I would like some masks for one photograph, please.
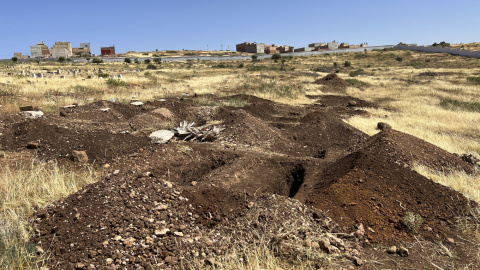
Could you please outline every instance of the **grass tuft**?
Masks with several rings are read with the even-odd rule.
[[[439,105],[445,109],[452,110],[459,110],[476,112],[480,112],[480,102],[468,102],[460,101],[452,99],[442,99]]]

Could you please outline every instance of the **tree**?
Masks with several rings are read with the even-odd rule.
[[[129,58],[125,58],[124,61],[125,63],[130,64],[131,63],[131,59]]]
[[[94,59],[93,57],[92,63],[99,64],[104,62],[103,59],[95,57]]]
[[[62,56],[61,56],[60,57],[59,56],[57,60],[59,61],[57,62],[65,62],[66,58]]]
[[[137,57],[136,59],[135,57],[134,62],[135,64],[139,64],[140,63]]]
[[[251,56],[252,62],[257,62],[258,60],[258,56],[257,55],[253,55]]]
[[[161,58],[157,57],[156,56],[153,60],[153,62],[157,64],[161,64]]]
[[[89,62],[90,61],[90,57],[85,57],[86,61]]]
[[[345,61],[344,63],[344,67],[350,67],[351,66],[351,62],[349,61]]]
[[[144,62],[146,64],[150,64],[151,62],[151,60],[149,59],[145,59]]]
[[[281,55],[278,53],[276,53],[272,55],[271,59],[275,61],[275,63],[277,63],[279,59],[280,60],[281,59]]]
[[[18,61],[18,57],[15,56],[10,59],[14,62],[17,62]]]

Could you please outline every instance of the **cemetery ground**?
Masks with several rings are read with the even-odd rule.
[[[216,62],[203,61],[165,62],[147,68],[148,63],[60,63],[54,62],[0,63],[0,207],[0,267],[6,269],[379,269],[476,269],[480,267],[479,224],[480,179],[478,158],[480,153],[480,60],[449,55],[389,50],[306,57],[286,57],[276,60]],[[150,138],[151,133],[158,130],[175,131],[161,143]],[[192,132],[182,136],[178,126],[184,121],[193,122]]]

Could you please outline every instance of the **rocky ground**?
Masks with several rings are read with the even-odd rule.
[[[387,127],[372,137],[343,122],[342,118],[357,115],[370,116],[360,108],[376,106],[367,102],[346,96],[310,96],[317,102],[306,106],[288,106],[251,96],[239,95],[220,98],[209,96],[211,100],[240,99],[248,104],[243,107],[197,106],[197,97],[174,98],[137,105],[100,101],[84,106],[65,108],[59,113],[46,115],[37,119],[28,119],[20,115],[0,117],[0,149],[6,151],[30,151],[41,159],[58,161],[79,166],[85,163],[91,164],[104,174],[102,179],[36,213],[34,217],[37,236],[33,239],[40,253],[47,254],[47,266],[52,269],[177,269],[205,267],[220,267],[233,262],[239,264],[249,261],[244,252],[260,242],[270,256],[280,257],[293,265],[299,260],[305,261],[313,268],[404,269],[465,268],[475,269],[480,267],[473,239],[457,230],[456,218],[468,215],[468,209],[477,205],[460,194],[419,175],[409,167],[412,160],[441,171],[459,167],[472,174],[475,165],[419,139]],[[175,126],[183,120],[193,121],[201,128],[218,125],[224,128],[212,142],[181,141],[175,137],[164,144],[153,144],[147,134],[155,130]],[[422,218],[422,223],[405,223],[405,217]]]

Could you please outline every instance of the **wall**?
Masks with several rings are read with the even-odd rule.
[[[480,58],[480,51],[471,51],[467,50],[455,49],[447,47],[443,48],[442,47],[422,46],[403,44],[399,44],[395,46],[394,47],[394,48],[404,50],[419,51],[423,52],[438,53],[448,53],[454,55],[464,56],[471,57],[475,57]]]

